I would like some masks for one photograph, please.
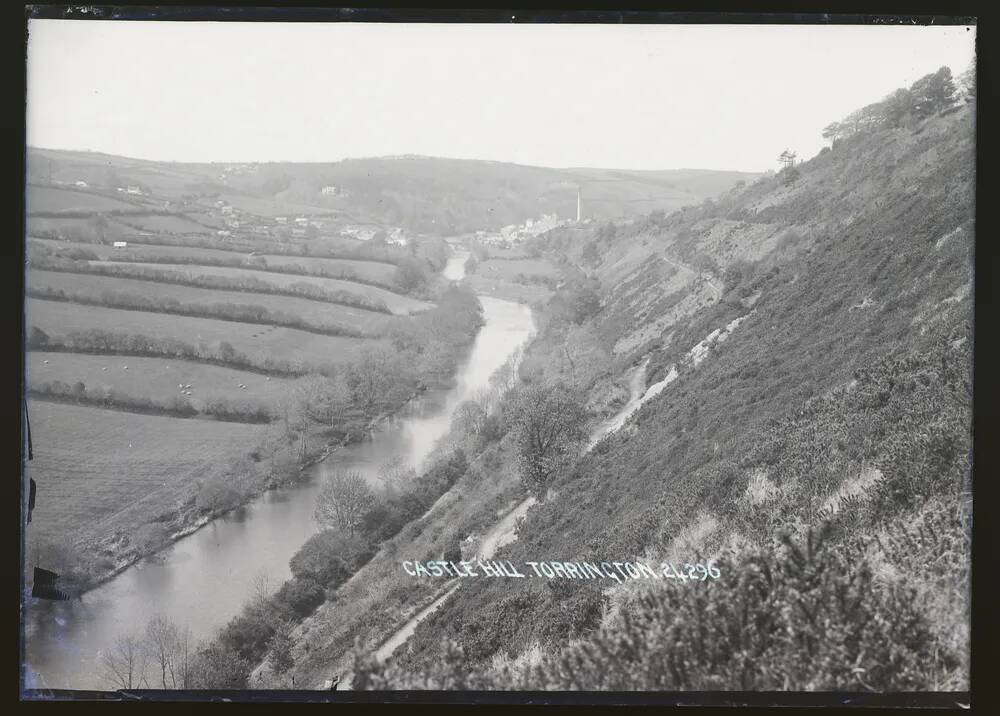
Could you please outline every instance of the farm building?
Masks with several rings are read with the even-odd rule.
[[[116,249],[123,249],[127,248],[127,242],[125,241],[117,241],[113,242],[113,248]]]

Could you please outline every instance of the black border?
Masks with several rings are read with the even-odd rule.
[[[999,539],[986,508],[995,503],[988,498],[995,489],[991,437],[1000,435],[1000,409],[994,399],[993,333],[987,328],[993,303],[993,278],[998,262],[996,233],[990,220],[998,196],[987,179],[994,171],[985,159],[994,142],[989,118],[994,98],[993,48],[984,35],[993,25],[976,4],[961,0],[950,3],[830,3],[821,9],[803,12],[801,4],[775,2],[766,7],[743,2],[705,12],[705,3],[688,3],[689,7],[669,10],[632,2],[627,9],[611,10],[605,2],[591,8],[535,10],[507,2],[506,9],[460,9],[392,7],[392,2],[380,3],[380,7],[341,9],[320,6],[301,0],[292,8],[275,7],[281,1],[249,2],[237,8],[209,2],[196,5],[167,0],[154,6],[126,3],[100,7],[57,5],[43,1],[25,7],[20,19],[3,26],[19,36],[3,45],[12,54],[4,70],[14,80],[8,96],[24,98],[27,18],[203,21],[530,23],[625,23],[830,24],[977,25],[977,201],[975,301],[975,371],[974,433],[984,439],[974,440],[974,491],[978,507],[973,516],[973,611],[971,684],[976,693],[975,708],[989,714],[1000,669],[994,661],[998,619],[992,607],[999,603],[989,589]],[[51,701],[226,701],[248,703],[338,702],[345,704],[553,704],[731,708],[736,707],[796,707],[808,710],[859,707],[879,710],[918,707],[964,711],[970,702],[970,694],[933,692],[870,694],[823,692],[469,692],[412,691],[390,692],[243,691],[186,692],[170,691],[120,692],[45,690],[23,690],[19,671],[22,660],[19,622],[17,665],[19,699],[42,699],[20,705],[34,708]],[[15,144],[8,158],[10,189],[3,198],[16,197],[7,207],[14,236],[24,237],[24,105],[16,99],[8,102],[3,134]],[[13,295],[8,305],[18,306],[17,428],[5,433],[18,436],[18,474],[23,466],[24,451],[21,394],[23,387],[23,241],[0,243],[0,256],[15,275],[2,285]],[[10,521],[21,543],[20,519]],[[10,591],[21,614],[19,589]],[[19,506],[18,497],[7,502]]]

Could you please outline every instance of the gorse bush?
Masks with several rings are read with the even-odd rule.
[[[725,579],[692,584],[662,583],[633,597],[620,615],[592,638],[575,641],[521,670],[480,668],[470,669],[463,649],[454,645],[446,649],[442,661],[414,673],[397,666],[358,662],[355,689],[437,688],[591,690],[798,690],[887,691],[921,688],[956,665],[958,656],[938,650],[927,621],[916,608],[912,589],[878,584],[868,564],[858,560],[855,552],[835,547],[820,528],[795,539],[784,535],[769,551],[752,550],[731,554],[716,562]]]

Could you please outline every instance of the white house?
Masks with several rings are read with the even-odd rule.
[[[276,216],[275,219],[276,223],[280,225],[283,225],[287,223],[287,217],[283,216]]]
[[[219,237],[227,237],[231,236],[231,232],[227,230],[219,230],[216,232]]]
[[[330,185],[322,187],[321,192],[324,195],[334,195],[338,194],[338,188],[333,185]]]
[[[224,215],[232,215],[234,212],[234,207],[230,205],[226,205],[221,207],[221,213]]]
[[[142,193],[141,189],[137,186],[129,185],[126,190],[126,193],[134,195],[141,195]]]
[[[123,241],[117,241],[113,242],[113,248],[116,249],[123,249],[127,248],[127,242]]]
[[[88,184],[84,181],[77,181],[73,184],[77,187],[82,188],[87,188]]]
[[[307,217],[296,217],[294,221],[299,226],[303,227],[307,226],[309,222]]]

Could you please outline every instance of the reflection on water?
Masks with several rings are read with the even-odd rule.
[[[462,401],[472,396],[534,328],[529,308],[490,297],[481,297],[486,323],[478,335],[467,363],[460,368],[454,389],[430,391],[410,403],[398,416],[378,426],[370,440],[334,453],[329,459],[313,468],[302,486],[269,492],[247,506],[210,523],[157,556],[134,565],[113,580],[71,602],[45,602],[28,599],[26,625],[27,686],[42,688],[109,688],[100,671],[99,652],[110,645],[119,633],[140,632],[151,617],[159,613],[190,629],[197,640],[209,637],[237,613],[263,575],[273,589],[290,576],[288,560],[317,529],[312,513],[322,476],[335,469],[354,469],[374,481],[379,466],[394,456],[402,456],[410,465],[419,466],[448,429],[452,411]]]

